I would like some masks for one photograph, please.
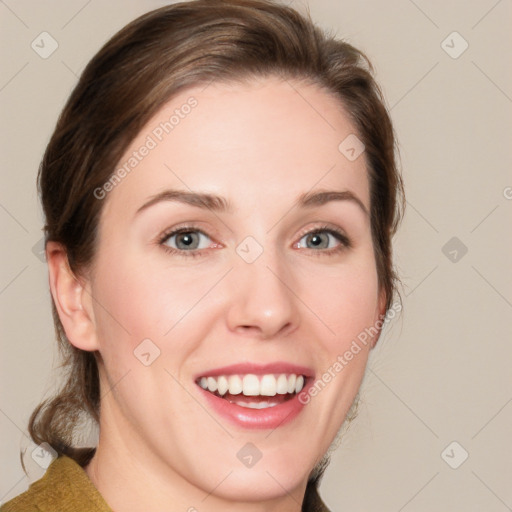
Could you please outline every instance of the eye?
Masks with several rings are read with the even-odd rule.
[[[203,232],[197,229],[189,227],[183,227],[185,228],[176,229],[163,235],[159,243],[167,250],[171,252],[191,252],[209,248],[212,242],[210,237]]]
[[[294,247],[297,248],[303,248],[317,250],[323,250],[322,252],[330,253],[339,251],[351,246],[350,241],[347,236],[340,231],[330,228],[325,227],[323,228],[318,228],[305,234]]]

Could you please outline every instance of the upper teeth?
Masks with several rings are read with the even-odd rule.
[[[247,374],[245,375],[236,375],[213,377],[202,377],[199,382],[200,387],[208,390],[212,393],[216,391],[222,396],[228,392],[233,395],[242,394],[246,396],[275,396],[276,394],[299,393],[302,389],[304,385],[304,378],[302,375],[290,374],[267,374],[258,376],[254,374]]]

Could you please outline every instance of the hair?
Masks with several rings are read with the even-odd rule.
[[[349,116],[364,146],[370,193],[371,229],[379,286],[386,294],[386,311],[391,305],[399,281],[392,264],[392,240],[403,213],[403,184],[396,162],[396,144],[393,127],[380,89],[375,80],[372,65],[364,54],[349,44],[323,32],[310,19],[291,8],[268,0],[197,0],[162,7],[139,17],[113,36],[88,63],[62,111],[39,168],[38,185],[45,217],[45,240],[61,243],[66,248],[70,270],[77,276],[85,272],[95,256],[100,215],[104,203],[93,192],[110,178],[125,150],[156,112],[175,95],[184,89],[212,82],[234,82],[274,76],[314,84],[336,97]],[[99,421],[100,393],[97,354],[78,349],[69,343],[53,302],[52,308],[56,334],[67,375],[61,390],[36,408],[29,421],[29,433],[36,444],[47,442],[60,455],[68,455],[84,467],[94,454],[94,448],[80,448],[75,445],[76,433],[83,417]],[[326,466],[325,460],[310,475],[306,496],[316,488]]]

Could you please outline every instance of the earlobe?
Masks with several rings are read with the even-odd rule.
[[[46,246],[46,256],[48,265],[50,290],[61,322],[69,342],[77,348],[88,351],[94,351],[99,349],[97,339],[91,298],[90,293],[87,289],[88,281],[80,279],[74,275],[69,266],[66,249],[62,244],[55,242],[48,242]]]

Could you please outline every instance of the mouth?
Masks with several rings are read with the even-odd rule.
[[[304,387],[308,377],[301,373],[267,373],[263,374],[247,373],[239,373],[228,375],[204,375],[196,379],[196,384],[209,393],[232,404],[249,409],[266,409],[280,405],[294,398]]]
[[[221,417],[237,427],[244,429],[272,429],[281,428],[294,421],[300,421],[301,414],[308,402],[301,399],[301,395],[307,392],[314,382],[314,372],[311,368],[280,361],[266,364],[260,364],[246,362],[203,371],[193,377],[206,409]]]

